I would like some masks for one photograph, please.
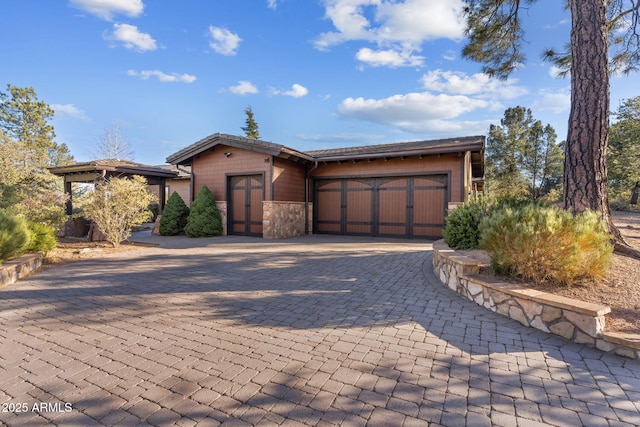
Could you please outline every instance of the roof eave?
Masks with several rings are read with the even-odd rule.
[[[394,152],[369,153],[335,156],[316,156],[315,159],[322,162],[343,161],[369,159],[404,157],[427,155],[447,154],[451,153],[471,151],[479,151],[483,149],[484,144],[480,142],[475,143],[444,147],[431,147],[419,149],[398,151]]]

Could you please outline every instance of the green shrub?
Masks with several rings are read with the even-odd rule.
[[[179,234],[184,231],[184,230],[190,210],[177,192],[173,192],[169,198],[163,210],[161,220],[160,218],[159,234],[166,236],[174,236]]]
[[[23,218],[9,215],[0,210],[0,264],[8,260],[21,256],[28,248],[31,238],[30,232],[26,222]]]
[[[443,231],[443,236],[446,243],[453,248],[462,249],[474,249],[478,248],[478,240],[479,238],[478,227],[482,219],[487,213],[489,208],[487,201],[484,197],[478,197],[463,205],[456,208],[447,215],[445,227]]]
[[[150,219],[151,222],[155,222],[159,213],[159,204],[157,203],[150,203],[148,209],[152,215]]]
[[[203,186],[198,195],[191,205],[190,211],[185,228],[185,234],[190,237],[201,237],[216,236],[222,234],[222,225],[221,216],[215,202],[215,198],[207,186]]]
[[[556,284],[569,285],[588,279],[603,278],[610,263],[613,249],[610,238],[597,214],[589,211],[575,217],[569,212],[550,206],[543,206],[531,203],[515,207],[505,207],[495,210],[481,221],[479,246],[491,255],[492,268],[498,273],[513,276],[537,283],[551,282]]]
[[[29,252],[43,252],[45,255],[56,246],[56,232],[54,228],[46,224],[33,222],[29,222],[28,227],[31,234],[31,240],[27,249]]]

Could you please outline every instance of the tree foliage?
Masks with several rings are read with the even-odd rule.
[[[556,142],[556,135],[554,129],[549,125],[543,126],[541,121],[533,119],[532,110],[517,106],[506,110],[499,126],[495,125],[490,126],[486,149],[486,172],[487,190],[496,197],[511,197],[537,199],[547,194],[561,183],[562,169],[563,157],[562,150]]]
[[[196,198],[191,204],[188,219],[184,230],[186,235],[190,237],[204,237],[217,236],[222,233],[222,225],[221,216],[216,204],[215,199],[213,195],[206,185],[201,188]]]
[[[565,164],[563,182],[563,206],[575,214],[591,209],[599,213],[616,242],[625,242],[613,223],[608,205],[607,164],[606,159],[609,125],[609,69],[631,72],[635,70],[640,59],[640,9],[636,0],[582,0],[564,2],[571,12],[572,20],[572,30],[567,54],[557,56],[570,66],[572,101],[565,150]],[[483,63],[483,70],[490,75],[506,78],[525,61],[522,46],[524,35],[521,24],[521,16],[536,0],[466,0],[467,33],[470,37],[463,51],[464,57]],[[553,58],[547,51],[545,56]],[[611,56],[609,50],[610,44],[612,48]]]
[[[8,260],[22,255],[27,249],[29,245],[31,236],[27,225],[27,221],[20,217],[11,215],[0,210],[0,264]]]
[[[173,236],[183,232],[188,218],[190,209],[189,208],[178,193],[174,191],[169,198],[162,212],[162,216],[160,220],[159,233],[165,236]]]
[[[523,52],[523,43],[525,35],[521,21],[521,15],[527,11],[536,0],[466,0],[465,12],[467,19],[467,33],[470,39],[463,49],[463,56],[483,64],[483,73],[505,79],[524,62],[526,58]],[[606,6],[606,21],[610,53],[609,68],[612,72],[626,74],[637,71],[640,60],[640,11],[637,0],[611,0],[606,2],[596,0],[592,3]],[[562,76],[568,75],[572,65],[572,45],[568,42],[561,47],[548,47],[543,53],[544,58],[553,62],[558,68]],[[570,9],[570,3],[566,0],[564,8]],[[594,21],[586,25],[596,25]],[[577,46],[585,49],[589,46]]]
[[[130,236],[132,227],[142,224],[150,218],[151,213],[148,209],[149,204],[154,200],[154,196],[148,191],[146,179],[140,176],[134,176],[130,178],[120,178],[114,177],[106,179],[103,183],[97,184],[91,201],[87,207],[87,216],[93,220],[108,241],[116,247]]]
[[[53,127],[48,123],[55,112],[44,102],[39,100],[33,88],[19,88],[8,84],[6,93],[0,91],[0,176],[0,209],[11,209],[14,213],[21,214],[31,219],[33,215],[38,215],[36,221],[56,225],[64,218],[64,195],[58,178],[49,172],[47,167],[71,163],[73,159],[67,146],[54,141],[55,135]]]
[[[245,126],[241,128],[245,133],[246,137],[252,139],[260,139],[259,130],[259,124],[255,121],[254,114],[252,110],[251,105],[245,109],[246,119]]]
[[[609,143],[608,166],[608,176],[613,198],[621,202],[624,197],[628,203],[632,188],[640,181],[640,96],[623,101],[614,115],[616,122],[611,126]]]

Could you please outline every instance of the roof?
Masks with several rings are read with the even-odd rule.
[[[263,153],[304,163],[329,162],[338,162],[350,160],[402,157],[445,154],[471,151],[472,173],[473,177],[480,177],[484,175],[484,136],[474,136],[434,140],[428,140],[331,149],[317,150],[302,152],[275,143],[225,134],[215,133],[167,157],[167,162],[177,165],[186,164],[194,157],[219,145],[230,146]]]
[[[213,148],[218,145],[222,145],[245,149],[285,158],[296,161],[311,162],[315,159],[302,152],[286,147],[282,145],[260,140],[246,138],[227,134],[216,133],[200,140],[173,154],[167,157],[167,162],[173,164],[181,164],[202,153]]]
[[[417,155],[441,154],[453,152],[468,151],[480,151],[484,149],[484,136],[470,136],[472,137],[452,138],[448,139],[416,141],[400,143],[393,143],[365,146],[340,148],[332,149],[308,151],[304,153],[309,155],[320,161],[327,161],[348,160],[362,158],[371,158],[394,157]]]
[[[158,165],[153,167],[159,168],[170,171],[176,172],[177,176],[171,179],[189,179],[191,175],[191,165],[179,165],[165,164],[163,165]]]
[[[178,176],[178,172],[166,169],[162,167],[147,165],[128,161],[116,160],[97,160],[93,161],[74,163],[67,165],[48,168],[53,175],[69,177],[68,181],[85,182],[89,182],[99,175],[119,176],[120,175],[140,175],[149,178],[156,178],[160,179],[174,178]]]

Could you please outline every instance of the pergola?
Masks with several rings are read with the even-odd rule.
[[[95,183],[101,180],[113,177],[130,177],[134,175],[142,176],[146,178],[149,185],[160,185],[159,198],[159,203],[161,211],[165,204],[165,183],[167,179],[177,178],[178,172],[165,169],[160,167],[141,164],[127,161],[115,160],[97,160],[95,161],[76,163],[64,166],[50,167],[49,171],[55,175],[63,177],[64,181],[64,191],[68,196],[68,200],[66,206],[66,214],[71,215],[73,211],[72,192],[72,183]]]

